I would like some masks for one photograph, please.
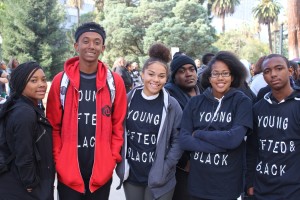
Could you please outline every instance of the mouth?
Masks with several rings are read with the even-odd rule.
[[[188,83],[192,83],[196,81],[193,79],[186,79],[187,80],[184,82]]]
[[[96,55],[95,54],[95,52],[87,52],[87,55],[92,56]]]
[[[272,79],[271,84],[275,85],[280,83],[280,80],[276,79],[277,80],[273,80]]]
[[[46,91],[37,91],[36,93],[40,95],[45,95],[46,93]]]
[[[150,86],[155,89],[159,88],[160,85],[159,84],[151,83],[150,82]]]
[[[225,83],[217,83],[217,85],[216,83],[217,87],[221,88],[225,86]]]

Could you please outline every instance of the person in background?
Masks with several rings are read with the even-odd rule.
[[[300,176],[299,172],[300,164],[297,160],[300,155],[300,151],[298,148],[300,144],[300,106],[299,108],[300,91],[292,87],[290,81],[289,62],[284,56],[277,54],[269,54],[262,63],[263,75],[265,80],[271,89],[264,97],[254,105],[253,112],[254,123],[253,130],[253,134],[249,135],[247,141],[247,177],[246,175],[248,195],[254,195],[255,199],[263,200],[278,199],[283,199],[294,200],[299,199],[300,193]]]
[[[123,160],[117,167],[116,171],[120,179],[120,184],[119,189],[123,183],[125,194],[127,200],[171,200],[172,198],[176,182],[175,178],[176,164],[181,156],[182,152],[179,146],[178,135],[178,127],[181,119],[182,111],[177,101],[167,93],[164,87],[168,77],[168,63],[170,59],[170,50],[160,42],[151,46],[149,50],[149,56],[144,65],[142,71],[142,76],[144,84],[133,89],[128,95],[128,111],[125,123],[124,142],[122,153]]]
[[[254,75],[252,79],[252,84],[251,82],[250,88],[255,95],[257,96],[258,93],[260,89],[266,86],[267,84],[264,79],[263,77],[262,64],[266,56],[261,56],[255,64],[254,70],[253,71]]]
[[[246,69],[234,54],[225,51],[221,51],[216,54],[209,63],[207,68],[202,75],[202,85],[207,89],[201,94],[191,98],[184,109],[180,129],[180,142],[182,150],[191,151],[189,179],[188,182],[188,189],[190,196],[190,200],[215,199],[237,199],[243,191],[243,170],[245,151],[245,145],[244,138],[247,132],[252,129],[252,101],[238,88],[244,83],[246,76]]]
[[[10,153],[14,155],[12,160],[9,166],[9,170],[0,176],[0,199],[15,200],[53,200],[54,184],[55,172],[52,151],[52,127],[45,116],[44,111],[39,108],[38,104],[45,96],[47,88],[47,83],[45,73],[38,63],[34,62],[27,62],[22,64],[15,70],[11,73],[10,85],[14,92],[10,96],[3,106],[0,115],[1,120],[5,120],[6,134],[6,144]]]
[[[95,199],[108,200],[112,181],[113,171],[117,163],[122,160],[120,153],[123,142],[123,122],[126,115],[126,94],[123,81],[120,76],[112,72],[115,88],[114,101],[112,102],[111,92],[107,82],[107,67],[97,58],[102,54],[105,49],[105,44],[106,34],[104,28],[98,24],[93,22],[87,22],[78,27],[75,33],[75,42],[74,47],[79,56],[71,58],[65,62],[64,71],[69,79],[69,84],[67,88],[60,88],[63,72],[61,72],[54,77],[48,96],[46,113],[49,120],[53,127],[53,148],[54,159],[58,176],[58,192],[60,200],[86,200]],[[60,96],[61,91],[65,93],[65,102],[63,108]]]
[[[14,57],[12,57],[9,61],[7,65],[7,72],[9,76],[10,76],[10,75],[12,72],[19,64],[18,60]],[[10,95],[10,90],[9,83],[7,83],[5,85],[6,87],[6,91],[7,95]]]
[[[197,69],[197,74],[200,69],[201,66],[201,60],[200,59],[196,59],[194,61]],[[198,75],[198,74],[197,75]]]
[[[127,93],[132,89],[133,85],[133,81],[129,71],[126,66],[127,66],[127,63],[123,57],[119,57],[115,62],[114,66],[115,72],[121,76],[124,82],[126,90],[126,94]]]
[[[19,64],[19,62],[16,57],[12,57],[9,61],[7,65],[7,70],[8,74],[11,74],[12,70],[14,70]]]
[[[294,84],[299,87],[300,87],[300,77],[299,72],[300,72],[298,63],[294,61],[289,61],[290,68],[292,80],[293,80],[293,84]]]
[[[10,77],[6,70],[7,70],[7,66],[5,62],[3,61],[1,61],[0,64],[0,92],[1,98],[5,98],[6,97],[8,93],[6,87],[7,89],[6,85],[8,85]]]
[[[216,54],[211,53],[207,53],[203,55],[202,58],[202,64],[201,66],[197,71],[198,80],[201,82],[201,78],[202,74],[207,67],[207,66],[209,62],[214,56]]]
[[[133,83],[134,87],[142,85],[143,83],[141,78],[139,66],[137,62],[134,62],[131,64],[132,68],[132,73]]]
[[[171,96],[175,98],[178,102],[183,110],[185,106],[190,99],[192,97],[200,94],[200,90],[197,84],[197,69],[194,61],[189,56],[185,55],[176,55],[173,59],[171,63],[171,80],[165,85],[165,89],[169,92]],[[176,172],[176,185],[173,197],[173,200],[180,200],[189,198],[187,189],[188,181],[190,152],[184,152],[177,165]]]

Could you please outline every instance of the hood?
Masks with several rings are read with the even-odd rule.
[[[208,87],[203,93],[205,97],[212,101],[218,101],[218,99],[213,96],[212,89],[211,87]],[[220,99],[226,100],[226,99],[231,97],[237,93],[241,93],[242,92],[235,88],[230,88],[230,90]]]
[[[78,90],[79,90],[80,82],[80,78],[79,61],[79,57],[77,56],[78,57],[74,57],[67,60],[64,65],[64,70],[68,77],[69,77],[70,83],[72,85]],[[107,68],[99,59],[98,62],[98,68],[96,77],[96,86],[97,90],[101,89],[102,88],[106,85],[107,69]]]
[[[270,104],[279,104],[283,103],[287,101],[294,100],[300,101],[300,89],[296,88],[298,89],[294,89],[294,92],[285,99],[284,99],[280,102],[279,103],[275,102],[271,99],[272,92],[269,92],[264,95],[264,100],[265,100]]]
[[[217,104],[216,110],[213,113],[213,117],[212,117],[210,122],[209,123],[205,128],[204,130],[208,130],[215,117],[218,113],[222,105],[222,102],[238,93],[243,93],[235,88],[230,88],[230,89],[222,98],[218,99],[217,98],[213,96],[212,89],[213,88],[209,87],[203,93],[206,98],[212,102],[214,106],[213,107]]]

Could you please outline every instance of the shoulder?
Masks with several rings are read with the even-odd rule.
[[[250,103],[251,104],[252,104],[252,100],[242,91],[236,89],[234,92],[233,97],[234,100],[238,102],[245,101]]]
[[[60,84],[62,79],[62,77],[64,73],[64,71],[62,71],[60,72],[54,76],[53,80],[52,81],[52,85],[55,84],[53,85],[57,84]]]
[[[10,111],[9,115],[9,119],[11,119],[19,123],[30,123],[34,121],[36,121],[36,116],[37,116],[35,111],[33,107],[25,103],[16,103],[15,108],[11,111]]]

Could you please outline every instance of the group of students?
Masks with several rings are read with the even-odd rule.
[[[127,200],[173,200],[237,199],[245,189],[257,199],[297,199],[300,195],[300,178],[297,172],[300,166],[297,161],[300,126],[299,91],[290,86],[287,59],[281,55],[271,54],[265,58],[262,65],[264,78],[272,90],[253,106],[253,102],[245,93],[243,87],[246,76],[246,69],[236,56],[230,52],[220,51],[208,63],[199,84],[195,62],[189,56],[182,54],[176,55],[171,62],[171,75],[169,79],[170,49],[158,42],[150,47],[148,58],[145,62],[141,73],[143,85],[134,88],[127,94],[122,78],[108,69],[98,58],[105,48],[106,33],[100,25],[90,21],[78,27],[75,33],[75,41],[74,48],[79,54],[65,62],[64,71],[59,73],[54,78],[47,98],[46,116],[38,104],[45,96],[47,86],[45,74],[39,64],[35,62],[23,63],[12,72],[10,83],[12,92],[0,113],[0,118],[5,118],[6,122],[7,147],[14,156],[8,171],[0,175],[0,198],[12,200],[53,200],[54,173],[57,173],[58,183],[57,187],[60,200],[88,200],[93,199],[108,200],[112,181],[112,176],[114,168],[120,179],[119,189],[122,185]]]

